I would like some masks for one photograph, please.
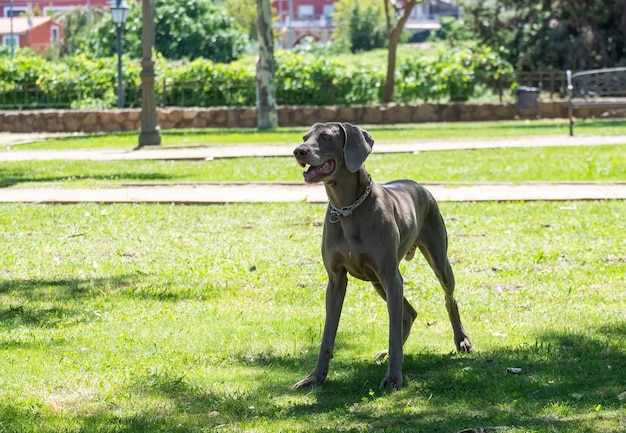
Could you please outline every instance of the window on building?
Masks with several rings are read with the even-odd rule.
[[[19,36],[15,35],[3,35],[2,40],[2,44],[8,46],[20,47],[19,46]]]
[[[43,11],[42,15],[45,16],[53,16],[63,12],[66,12],[74,10],[77,7],[73,6],[64,6],[52,5],[51,3],[51,5],[43,7]]]
[[[332,14],[334,13],[335,9],[335,8],[334,4],[325,4],[323,7],[323,15],[328,18],[332,18]]]
[[[55,25],[52,25],[50,29],[50,42],[54,44],[55,43],[59,41],[60,37],[60,30],[59,26]]]
[[[323,21],[325,25],[331,25],[332,23],[332,16],[335,10],[334,4],[325,4],[323,7],[323,14],[322,21]]]
[[[5,6],[3,10],[3,16],[8,18],[13,17],[18,17],[26,13],[28,8],[24,7],[7,7]]]
[[[310,19],[314,17],[314,6],[312,5],[299,5],[298,8],[298,18],[301,19]]]

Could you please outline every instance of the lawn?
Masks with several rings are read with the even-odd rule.
[[[626,201],[570,202],[440,203],[449,231],[450,258],[455,272],[461,316],[477,352],[456,355],[441,288],[422,257],[401,264],[406,294],[418,311],[418,318],[405,349],[405,387],[398,391],[377,389],[387,365],[370,360],[387,342],[387,311],[370,285],[351,278],[328,381],[318,387],[295,391],[291,386],[313,370],[323,329],[325,275],[319,252],[325,206],[303,203],[178,206],[161,204],[61,205],[0,204],[0,388],[0,433],[227,432],[454,432],[481,427],[516,433],[622,433],[626,428]],[[407,176],[420,181],[587,181],[610,182],[626,180],[623,145],[431,152],[408,155],[372,155],[366,164],[378,181]],[[301,180],[301,168],[290,158],[245,158],[202,162],[51,162],[1,163],[0,186],[99,186],[141,182]],[[483,125],[486,136],[497,136],[496,129],[515,137],[532,136],[536,129],[519,122],[520,132],[503,124]],[[105,137],[80,137],[68,147],[101,147]],[[622,135],[626,130],[620,123],[598,122],[593,130]],[[205,145],[220,135],[214,131],[185,131]],[[298,144],[303,130],[276,131],[287,143]],[[396,137],[417,134],[418,126],[388,128]],[[64,139],[34,145],[40,148],[57,147]],[[549,136],[553,123],[534,124]],[[223,130],[224,143],[241,132]],[[479,138],[481,130],[468,128],[467,137]],[[123,134],[109,137],[109,141],[132,138]],[[453,124],[449,134],[462,134]],[[270,136],[250,134],[260,140]]]
[[[513,432],[623,432],[626,419],[625,401],[618,398],[626,389],[625,255],[626,202],[441,204],[450,232],[450,254],[458,281],[457,295],[465,325],[477,350],[473,355],[456,355],[440,289],[423,259],[402,263],[407,295],[420,314],[405,350],[406,387],[395,393],[376,389],[387,367],[372,362],[370,357],[385,345],[387,320],[384,304],[367,284],[351,280],[329,379],[324,385],[308,390],[293,391],[290,386],[313,369],[323,321],[324,273],[318,254],[324,206],[299,203],[212,206],[128,205],[81,205],[59,206],[0,205],[0,318],[0,432],[180,432],[223,431],[231,432],[324,431],[452,432],[480,426],[511,426]],[[521,368],[521,374],[507,374],[507,368]]]
[[[566,139],[569,133],[569,127],[566,119],[549,120],[482,122],[435,123],[396,125],[359,125],[371,132],[377,142],[400,142],[404,141],[453,139],[476,140],[546,136],[553,136],[559,139]],[[308,127],[292,127],[266,131],[259,131],[255,129],[213,129],[165,130],[161,131],[162,143],[163,147],[182,146],[216,146],[250,144],[299,144]],[[50,139],[34,143],[22,144],[12,148],[25,149],[78,149],[101,148],[135,148],[138,144],[137,132],[125,132],[124,133],[93,135],[81,135]],[[626,121],[621,120],[581,120],[576,125],[576,135],[626,135]]]
[[[518,148],[424,152],[413,154],[372,154],[366,164],[376,181],[387,181],[399,178],[410,178],[423,183],[434,182],[479,182],[572,181],[626,181],[626,158],[625,145],[528,148]],[[3,163],[0,167],[0,186],[29,187],[112,187],[129,184],[177,183],[186,182],[234,182],[265,181],[302,182],[302,170],[292,158],[253,158],[219,159],[208,161],[128,161],[108,162],[86,161],[31,161]]]

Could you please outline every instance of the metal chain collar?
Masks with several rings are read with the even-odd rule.
[[[367,197],[371,193],[372,180],[371,175],[368,174],[368,185],[365,190],[363,194],[352,204],[348,206],[343,207],[340,209],[334,206],[329,200],[328,204],[329,212],[330,212],[329,221],[334,224],[340,221],[340,217],[346,217],[350,216],[353,212]]]

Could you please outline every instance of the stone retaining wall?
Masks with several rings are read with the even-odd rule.
[[[512,120],[522,118],[568,118],[567,101],[556,101],[540,102],[537,109],[518,109],[514,103],[493,103],[477,104],[457,103],[435,104],[398,104],[343,106],[279,106],[278,112],[279,126],[300,126],[307,127],[317,122],[334,121],[343,121],[358,124],[391,124],[433,122]],[[124,109],[120,110],[82,111],[75,110],[0,111],[0,132],[100,132],[131,131],[140,129],[140,109]],[[257,126],[256,107],[228,107],[188,108],[170,107],[157,110],[160,129],[215,127],[213,128],[230,128],[234,127],[253,128]],[[605,109],[591,108],[577,108],[577,116],[582,117],[598,117],[623,116],[623,113],[609,112]]]

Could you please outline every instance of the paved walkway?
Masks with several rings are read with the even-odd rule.
[[[327,200],[324,188],[320,185],[261,183],[251,184],[206,184],[135,186],[126,186],[118,188],[78,189],[50,188],[0,188],[0,202],[57,203],[63,204],[85,202],[117,203],[138,202],[191,204],[206,204],[303,201],[321,203]],[[439,201],[506,201],[565,200],[596,200],[613,199],[626,200],[626,183],[608,184],[561,184],[527,183],[525,184],[483,184],[461,185],[424,184]]]
[[[300,183],[206,183],[127,185],[117,188],[79,189],[55,188],[32,188],[10,187],[0,189],[0,202],[57,203],[100,202],[104,203],[131,202],[152,202],[196,204],[271,202],[305,201],[312,202],[323,202],[327,200],[323,186]],[[626,182],[596,183],[540,183],[536,182],[521,184],[457,184],[447,183],[425,184],[439,201],[596,200],[613,199],[626,200]],[[162,148],[133,151],[121,149],[42,151],[11,150],[0,152],[0,162],[35,160],[98,160],[103,161],[126,160],[205,160],[249,156],[290,156],[294,146],[239,145],[241,146],[214,147]],[[408,143],[382,143],[374,145],[374,151],[390,153],[461,149],[619,144],[626,144],[626,136],[588,137],[555,136],[506,140],[469,141],[465,140],[437,141],[419,141]],[[0,133],[0,145],[13,138]],[[22,135],[19,140],[28,140],[29,136]]]
[[[127,160],[209,160],[219,158],[232,158],[249,156],[256,157],[291,157],[295,145],[240,145],[217,147],[168,147],[138,150],[118,149],[70,150],[20,150],[16,147],[4,152],[0,151],[0,162],[34,160],[93,160],[104,161]],[[412,153],[426,151],[525,147],[568,146],[620,144],[626,144],[626,136],[553,136],[551,137],[528,137],[520,139],[507,139],[465,140],[461,139],[444,141],[438,140],[418,140],[411,142],[393,143],[387,142],[374,144],[374,153]],[[9,139],[12,134],[0,134],[0,146]],[[21,140],[26,140],[25,134],[19,134]]]

